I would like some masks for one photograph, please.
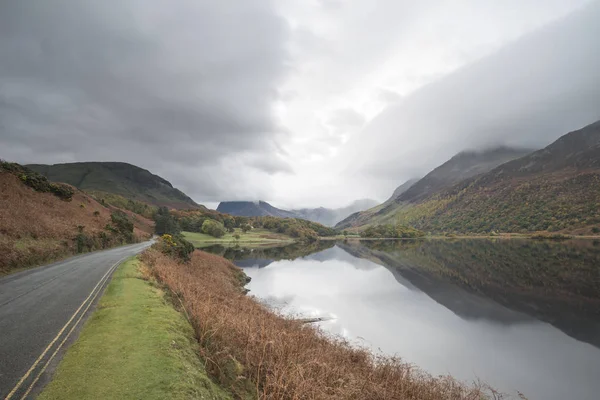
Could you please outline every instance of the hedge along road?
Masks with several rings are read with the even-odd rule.
[[[31,397],[49,380],[52,370],[57,364],[65,346],[71,343],[79,328],[90,313],[110,278],[112,273],[122,261],[140,252],[151,245],[152,241],[81,255],[48,265],[20,272],[0,279],[0,399],[10,400]]]

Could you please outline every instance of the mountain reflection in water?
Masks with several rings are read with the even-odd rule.
[[[324,329],[350,338],[389,354],[397,354],[435,374],[450,373],[464,380],[481,379],[508,393],[524,392],[530,399],[596,399],[600,389],[597,373],[600,369],[600,245],[591,241],[543,242],[528,240],[475,240],[374,241],[321,242],[306,246],[295,244],[278,248],[258,249],[229,249],[214,247],[208,250],[227,257],[243,268],[253,280],[248,286],[252,294],[287,312],[336,318],[320,324]]]

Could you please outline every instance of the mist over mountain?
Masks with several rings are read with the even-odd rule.
[[[489,171],[498,166],[508,161],[519,158],[534,151],[530,149],[520,149],[505,147],[500,147],[491,149],[479,151],[465,151],[461,152],[429,173],[424,177],[413,184],[401,193],[394,200],[398,202],[403,201],[414,202],[419,200],[463,180]]]
[[[600,232],[600,213],[597,206],[597,200],[600,196],[600,120],[583,128],[564,135],[554,142],[542,149],[499,165],[487,172],[464,179],[452,185],[433,192],[418,190],[424,178],[405,192],[392,204],[384,208],[377,208],[353,215],[338,224],[336,228],[363,227],[371,224],[388,223],[401,223],[436,232],[514,232],[559,231],[589,234]],[[445,166],[454,162],[454,157]]]
[[[345,207],[334,209],[332,209],[321,207],[313,209],[307,208],[303,209],[291,210],[301,218],[320,223],[327,226],[333,226],[355,212],[366,210],[377,205],[377,201],[370,199],[360,199],[362,200],[357,200]]]
[[[368,222],[376,215],[384,214],[397,207],[397,203],[408,202],[415,202],[439,192],[461,181],[489,171],[506,162],[523,156],[532,152],[532,150],[511,148],[504,146],[481,151],[462,151],[418,180],[409,180],[397,188],[390,199],[378,206],[352,215],[338,224],[337,228],[346,228],[351,226],[362,225]]]
[[[277,208],[266,202],[262,201],[255,202],[245,201],[232,201],[222,202],[217,206],[217,211],[237,216],[246,216],[250,217],[259,216],[272,216],[286,218],[298,218],[320,223],[327,226],[333,226],[351,214],[355,212],[367,209],[377,204],[376,200],[366,199],[362,199],[356,201],[345,207],[337,209],[330,209],[322,207],[316,208],[308,208],[293,210],[285,210]]]
[[[351,139],[343,156],[348,162],[348,176],[364,173],[363,183],[380,182],[380,187],[386,182],[422,175],[453,155],[468,149],[483,149],[501,146],[524,148],[541,148],[565,133],[594,122],[600,118],[600,56],[598,40],[600,36],[600,2],[593,2],[566,17],[541,28],[506,45],[498,51],[437,80],[423,87],[386,108]]]

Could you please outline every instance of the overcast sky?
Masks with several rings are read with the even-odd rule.
[[[108,1],[58,0],[0,1],[0,157],[24,163],[53,163],[77,161],[128,161],[163,176],[199,202],[211,205],[221,200],[266,200],[283,207],[342,206],[365,196],[383,201],[406,179],[423,175],[461,150],[505,144],[541,148],[564,133],[600,119],[600,3],[581,0],[436,0],[410,1],[388,0],[296,0],[274,1],[252,0],[130,0]]]

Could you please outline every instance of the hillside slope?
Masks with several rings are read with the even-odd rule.
[[[451,186],[456,183],[472,177],[489,171],[498,166],[507,162],[524,156],[534,151],[530,149],[517,149],[506,147],[499,147],[483,151],[467,151],[459,153],[446,162],[433,170],[424,177],[412,185],[405,191],[396,197],[396,202],[416,202],[431,195]]]
[[[352,215],[339,223],[336,227],[341,229],[368,224],[380,216],[389,214],[405,202],[414,203],[440,192],[459,182],[486,172],[508,161],[516,159],[532,152],[534,150],[503,147],[499,147],[481,151],[469,151],[461,152],[433,170],[424,177],[416,181],[408,181],[396,189],[390,199],[381,205],[357,214]]]
[[[396,188],[393,193],[391,197],[385,202],[382,204],[388,204],[394,201],[413,186],[415,184],[421,179],[412,179],[408,180]]]
[[[463,181],[444,191],[429,197],[417,203],[400,202],[396,208],[379,217],[380,221],[408,224],[424,230],[439,232],[447,231],[464,232],[489,232],[493,231],[510,232],[560,231],[584,234],[596,234],[600,232],[600,120],[579,130],[566,134],[545,148],[499,166],[489,172]]]
[[[15,269],[40,264],[81,252],[110,247],[147,238],[153,233],[153,223],[140,216],[105,207],[83,192],[64,186],[63,195],[47,190],[48,183],[45,178],[16,164],[0,162],[0,276]]]
[[[69,186],[50,183],[42,176],[17,164],[0,162],[0,276],[15,269],[42,264],[74,254],[139,241],[152,235],[153,223],[141,216],[101,205],[90,196]],[[59,186],[62,190],[54,190]]]
[[[49,180],[57,182],[64,182],[86,191],[97,191],[117,194],[129,199],[145,202],[157,206],[165,206],[178,209],[195,208],[201,207],[185,194],[172,186],[170,182],[139,167],[130,164],[118,162],[79,162],[52,165],[34,164],[26,166],[31,169],[46,176]]]

